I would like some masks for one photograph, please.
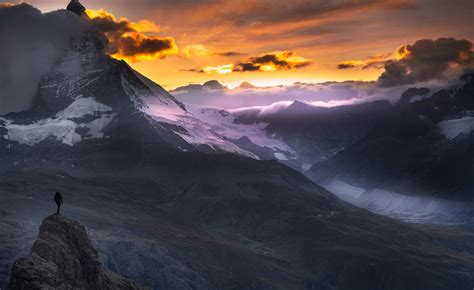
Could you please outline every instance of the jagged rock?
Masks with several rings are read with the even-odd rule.
[[[77,0],[71,0],[67,7],[67,10],[77,14],[77,15],[81,15],[80,16],[85,14],[86,8]]]
[[[9,285],[9,289],[130,289],[148,289],[134,282],[107,270],[102,266],[98,254],[92,246],[84,227],[79,223],[58,215],[54,215],[45,219],[40,228],[39,236],[34,244],[29,258],[20,258],[14,264]]]

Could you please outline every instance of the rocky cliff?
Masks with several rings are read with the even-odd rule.
[[[97,253],[92,246],[84,227],[77,222],[70,220],[59,215],[53,215],[43,220],[38,238],[32,248],[30,257],[17,259],[13,267],[9,287],[11,289],[135,289],[148,289],[134,282],[107,270],[102,266]]]

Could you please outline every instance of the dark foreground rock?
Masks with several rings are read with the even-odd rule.
[[[11,289],[148,289],[134,282],[107,270],[102,266],[97,253],[91,244],[84,227],[77,222],[70,220],[58,215],[54,215],[47,218],[43,221],[38,238],[33,247],[29,258],[21,258],[16,261],[13,267],[9,287]]]

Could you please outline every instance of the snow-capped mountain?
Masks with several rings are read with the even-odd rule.
[[[68,146],[74,146],[87,140],[119,138],[124,129],[134,133],[134,138],[145,143],[157,143],[184,151],[197,150],[213,152],[228,152],[254,158],[259,158],[255,154],[241,148],[218,132],[210,125],[197,118],[164,89],[132,69],[127,63],[110,58],[104,52],[102,43],[96,35],[90,33],[72,40],[71,48],[51,73],[43,77],[39,87],[37,104],[32,110],[18,114],[11,114],[0,119],[0,133],[9,148],[17,144],[33,146],[43,143],[58,142]]]
[[[71,48],[52,72],[44,77],[38,89],[37,103],[32,110],[1,117],[0,126],[0,288],[7,281],[13,261],[27,253],[36,237],[39,222],[53,211],[52,192],[61,191],[65,200],[61,213],[78,220],[86,226],[104,264],[110,269],[156,289],[380,289],[395,281],[394,289],[408,289],[414,286],[425,289],[465,289],[473,284],[474,235],[461,229],[421,228],[376,215],[341,201],[300,173],[274,161],[254,160],[275,158],[286,162],[298,152],[278,134],[267,129],[273,123],[265,120],[249,123],[240,122],[237,114],[223,110],[192,107],[186,108],[163,89],[135,71],[124,62],[112,59],[104,54],[101,42],[91,34],[73,40]],[[229,151],[237,154],[215,154]]]
[[[212,126],[213,130],[220,133],[239,146],[255,154],[261,159],[274,159],[295,169],[304,172],[316,163],[327,159],[363,138],[379,121],[393,114],[392,105],[387,101],[378,101],[357,105],[326,108],[299,101],[291,101],[287,102],[279,102],[268,106],[246,107],[235,109],[225,109],[194,105],[186,105],[187,110],[199,119]]]
[[[444,89],[414,101],[406,95],[402,102],[394,106],[394,114],[384,122],[378,122],[377,126],[368,134],[347,148],[326,161],[314,165],[308,173],[317,182],[325,184],[334,191],[341,187],[337,185],[343,183],[363,189],[364,195],[356,197],[355,202],[366,204],[367,196],[383,195],[387,197],[376,210],[382,211],[391,206],[401,212],[405,211],[408,203],[396,201],[393,197],[398,193],[414,196],[435,197],[446,200],[464,201],[468,207],[462,220],[470,221],[472,217],[473,200],[472,189],[474,185],[472,177],[474,170],[473,166],[474,130],[474,89],[473,74],[462,77],[465,81],[464,86],[450,91]],[[434,215],[449,215],[446,209],[436,210],[431,205],[439,201],[433,201],[430,206],[425,202],[428,210]],[[354,199],[353,194],[348,194],[349,199]],[[413,212],[420,211],[419,205]],[[386,194],[382,192],[392,192],[396,194]],[[409,201],[411,197],[406,197],[404,201]],[[376,205],[374,201],[368,207]]]
[[[388,101],[379,101],[349,106],[325,108],[298,101],[277,103],[267,106],[223,110],[212,108],[193,109],[196,116],[218,125],[227,136],[247,136],[249,142],[274,149],[266,158],[275,157],[281,162],[305,173],[314,180],[342,198],[364,208],[410,222],[445,223],[472,223],[472,169],[474,119],[473,88],[472,75],[467,74],[463,78],[464,84],[459,87],[450,87],[433,92],[426,88],[410,88],[403,93],[398,102],[393,104]],[[243,147],[244,139],[238,144]]]

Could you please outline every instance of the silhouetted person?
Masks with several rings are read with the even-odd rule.
[[[62,194],[60,192],[56,192],[54,199],[57,205],[57,214],[58,216],[60,212],[60,208],[63,202]]]

